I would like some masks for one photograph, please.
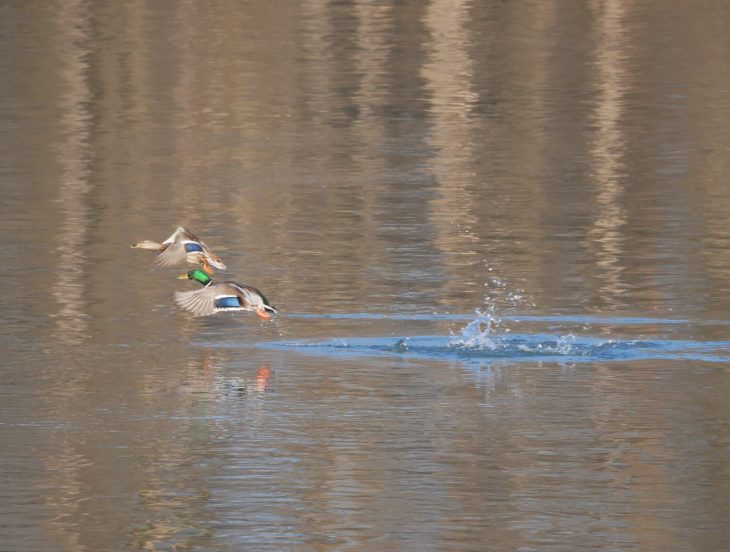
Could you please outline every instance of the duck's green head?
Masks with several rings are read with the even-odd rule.
[[[205,286],[212,282],[212,280],[203,270],[195,269],[183,274],[176,277],[179,279],[189,279],[200,283]]]

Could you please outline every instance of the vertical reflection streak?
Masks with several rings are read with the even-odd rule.
[[[624,108],[624,94],[626,75],[624,66],[626,38],[624,5],[622,1],[602,3],[599,18],[600,37],[597,43],[597,84],[600,90],[593,116],[597,130],[592,149],[593,165],[593,176],[597,191],[596,201],[598,213],[588,233],[589,245],[594,247],[599,274],[603,282],[598,291],[602,299],[608,306],[617,307],[620,303],[620,297],[626,286],[622,279],[624,267],[621,262],[624,238],[621,231],[626,223],[626,214],[621,202],[625,192],[622,180],[622,157],[625,152],[625,141],[621,124]]]
[[[174,77],[171,89],[171,97],[174,108],[170,115],[171,123],[177,130],[175,140],[170,146],[175,157],[184,161],[177,166],[174,181],[170,184],[173,188],[172,201],[176,203],[175,210],[179,221],[198,224],[197,207],[206,199],[201,196],[201,186],[196,185],[195,166],[207,162],[197,149],[197,142],[202,134],[210,131],[210,126],[216,125],[213,116],[212,104],[218,99],[212,94],[200,93],[199,83],[210,79],[215,56],[210,54],[208,47],[214,48],[220,37],[213,33],[209,20],[215,16],[215,10],[200,11],[198,3],[182,3],[177,6],[178,11],[176,23],[171,26],[171,32],[178,54],[179,63],[173,68],[168,66],[168,70],[174,71]],[[200,28],[208,30],[209,35],[204,48],[196,35]],[[207,119],[200,116],[206,113]]]
[[[330,20],[327,16],[327,2],[317,2],[309,0],[302,5],[302,27],[305,31],[305,45],[304,50],[307,61],[306,65],[307,69],[306,81],[308,89],[306,91],[304,109],[318,118],[322,117],[323,108],[318,104],[320,98],[328,98],[328,92],[331,88],[332,75],[330,73],[332,53],[328,49],[327,37],[331,36],[333,31],[329,24]]]
[[[626,192],[623,182],[623,158],[626,149],[622,118],[624,114],[624,96],[627,79],[625,66],[627,38],[625,3],[621,0],[602,2],[598,16],[600,37],[597,43],[597,58],[599,98],[593,114],[597,130],[592,150],[595,183],[598,190],[596,198],[598,214],[588,234],[588,241],[595,247],[596,263],[603,282],[598,291],[600,298],[607,306],[615,308],[621,306],[621,296],[627,287],[622,277],[625,267],[621,260],[625,238],[623,230],[627,222],[626,213],[621,203]],[[630,531],[639,542],[653,542],[661,548],[671,547],[671,537],[664,537],[653,528],[661,526],[661,521],[653,513],[676,501],[669,491],[663,471],[647,458],[671,458],[671,449],[662,445],[667,437],[658,429],[643,432],[642,438],[624,439],[611,435],[611,428],[600,420],[622,417],[633,409],[629,403],[617,407],[616,403],[596,402],[596,424],[604,439],[614,447],[606,462],[606,471],[615,477],[610,486],[617,495],[626,495],[625,502],[638,504]],[[604,370],[600,370],[594,386],[606,395],[621,396],[613,391],[614,381]],[[633,487],[629,495],[625,483],[626,479],[642,481],[642,485]],[[624,422],[629,426],[633,421],[630,416]]]
[[[372,163],[369,159],[380,159],[380,145],[388,143],[388,126],[378,112],[382,105],[389,101],[388,93],[389,81],[392,76],[392,69],[389,62],[394,38],[396,25],[393,8],[389,6],[373,6],[372,2],[362,0],[357,3],[355,10],[357,21],[357,48],[355,52],[355,69],[360,77],[354,99],[360,111],[360,116],[353,126],[353,131],[364,145],[357,154],[361,172],[372,172]],[[375,183],[361,188],[363,230],[368,235],[377,237],[379,225],[377,218],[378,203],[381,192],[380,183]],[[375,262],[379,254],[377,241],[372,242],[373,247],[363,259],[363,265],[370,266],[369,271],[364,273],[364,281],[360,285],[367,285],[368,277],[374,275],[377,281],[382,275],[382,271]]]
[[[383,91],[387,85],[387,69],[389,40],[394,30],[392,9],[388,6],[373,7],[371,3],[362,0],[356,3],[355,9],[358,25],[358,37],[355,63],[360,77],[356,98],[360,113],[357,130],[366,125],[375,119],[377,104],[382,101]],[[383,126],[369,125],[374,135],[366,137],[370,143],[382,143],[385,134],[377,131]]]
[[[91,189],[89,178],[91,115],[89,111],[91,93],[88,77],[89,64],[90,20],[89,6],[87,0],[70,0],[56,3],[55,51],[58,58],[58,82],[59,94],[58,107],[60,122],[55,154],[59,170],[59,191],[55,201],[59,205],[60,217],[57,236],[57,277],[53,278],[52,294],[60,306],[55,316],[56,338],[65,345],[80,345],[86,338],[88,314],[85,307],[84,245],[88,237],[90,210],[85,200]],[[78,450],[77,442],[63,434],[54,441],[55,454],[44,460],[49,477],[46,502],[56,514],[49,522],[70,549],[81,549],[80,533],[74,529],[73,519],[77,516],[85,495],[81,473],[91,464],[86,455]],[[54,404],[54,408],[62,410],[68,405],[63,400],[73,396],[74,384],[69,382],[55,382],[59,389],[65,390],[63,399]]]
[[[459,257],[444,264],[451,267],[477,262],[473,245],[477,238],[472,229],[477,221],[476,217],[471,211],[472,201],[467,187],[473,180],[473,171],[469,168],[473,165],[470,113],[479,96],[472,90],[473,65],[468,52],[469,42],[466,24],[469,20],[470,0],[434,0],[428,7],[424,23],[431,36],[429,61],[424,64],[421,73],[431,97],[430,113],[432,120],[431,140],[435,153],[430,162],[438,183],[438,193],[431,206],[432,223],[437,230],[435,240],[438,247],[444,254]],[[445,290],[442,296],[447,297],[459,291],[465,283],[458,276],[447,280],[460,289]]]
[[[83,269],[84,253],[82,247],[87,237],[89,225],[89,208],[84,201],[92,186],[89,181],[90,163],[89,141],[91,122],[89,107],[91,93],[87,75],[89,67],[87,61],[90,26],[88,7],[86,0],[59,2],[57,7],[59,72],[61,92],[59,100],[61,135],[56,151],[57,161],[60,169],[58,202],[62,216],[59,226],[57,251],[59,252],[58,269],[59,277],[54,279],[52,293],[60,305],[56,318],[58,337],[68,343],[77,344],[82,342],[88,325],[84,302],[85,287]]]

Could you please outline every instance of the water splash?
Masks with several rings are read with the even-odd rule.
[[[496,362],[523,362],[538,361],[568,363],[658,359],[671,360],[690,360],[725,363],[730,362],[730,342],[710,341],[668,340],[606,339],[584,336],[556,336],[548,334],[514,334],[509,336],[483,338],[478,336],[471,346],[447,336],[413,336],[406,338],[381,337],[365,338],[335,339],[316,341],[291,341],[263,343],[255,346],[263,348],[293,350],[302,353],[341,357],[382,356],[433,360],[454,361],[470,364],[480,364]]]
[[[567,363],[659,359],[674,360],[678,359],[730,363],[730,341],[697,341],[690,339],[669,339],[656,333],[663,325],[674,330],[680,321],[651,319],[653,338],[622,336],[621,326],[649,324],[649,319],[635,318],[592,318],[554,315],[539,317],[502,317],[492,305],[476,312],[463,326],[444,335],[430,335],[395,337],[359,337],[301,341],[293,340],[259,344],[258,347],[295,350],[304,353],[343,357],[364,356],[384,356],[451,361],[480,364],[510,361],[541,361]],[[554,323],[572,326],[581,325],[581,333],[555,333]],[[549,323],[547,330],[528,332],[522,326],[519,333],[515,330],[527,322],[534,331],[535,324]],[[610,337],[583,334],[598,327],[602,333],[611,332]],[[431,319],[435,322],[446,320],[465,320],[465,317],[447,318],[435,314]],[[395,320],[427,320],[428,316],[424,315],[417,318],[390,317]],[[389,318],[386,314],[378,318]],[[367,320],[373,316],[362,316]]]
[[[555,341],[550,340],[538,342],[534,344],[520,343],[516,345],[518,350],[528,353],[550,354],[559,355],[574,355],[572,354],[586,355],[586,349],[579,344],[573,334],[559,335]]]
[[[577,344],[575,335],[571,333],[555,337],[545,336],[539,340],[524,339],[525,337],[511,337],[511,328],[505,327],[503,319],[496,313],[496,309],[490,306],[486,312],[479,310],[475,311],[476,318],[465,325],[457,335],[453,334],[448,346],[463,356],[470,353],[480,356],[479,353],[490,352],[495,355],[509,355],[510,351],[528,354],[561,355],[584,354],[585,350]]]
[[[494,311],[498,309],[502,312],[507,312],[519,310],[527,310],[536,308],[536,304],[531,300],[527,291],[515,285],[507,279],[494,275],[494,268],[485,261],[484,266],[487,273],[484,284],[485,292],[483,299],[487,308]]]
[[[502,325],[502,319],[497,315],[493,306],[490,306],[485,313],[478,309],[475,312],[476,318],[463,327],[458,335],[454,335],[450,345],[455,347],[464,349],[489,350],[495,350],[501,345],[502,337],[496,333]]]

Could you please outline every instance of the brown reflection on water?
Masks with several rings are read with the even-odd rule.
[[[286,313],[466,313],[517,289],[547,313],[608,311],[645,316],[660,308],[686,317],[727,319],[730,279],[728,82],[727,14],[682,4],[599,2],[581,6],[552,1],[306,2],[73,2],[0,4],[0,66],[9,77],[0,82],[0,182],[3,187],[0,222],[16,261],[0,267],[24,284],[6,287],[2,338],[0,461],[7,470],[0,507],[10,549],[43,531],[65,549],[361,549],[575,549],[720,548],[727,540],[727,373],[723,363],[673,362],[464,364],[385,357],[318,357],[251,347],[265,340],[459,333],[462,322],[280,317],[265,326],[246,314],[194,319],[174,307],[171,293],[191,286],[126,244],[139,239],[163,239],[179,224],[189,226],[220,252],[231,269],[219,277],[257,285]],[[605,337],[673,334],[660,324],[598,330]],[[691,325],[676,330],[699,340],[706,332],[725,340],[726,326]],[[561,335],[563,326],[534,324],[535,330]],[[571,322],[570,331],[591,333],[594,328]]]
[[[596,402],[592,416],[599,439],[606,444],[606,453],[602,467],[609,479],[607,483],[617,499],[628,507],[632,513],[627,519],[628,531],[638,543],[650,542],[659,549],[669,548],[678,536],[671,527],[666,527],[662,513],[682,509],[681,500],[672,487],[672,482],[657,461],[660,457],[671,463],[679,461],[676,451],[669,441],[670,437],[664,429],[668,421],[659,413],[638,422],[634,413],[636,406],[631,398],[616,393],[617,382],[609,369],[597,370],[593,386],[595,392],[615,397],[611,402]],[[648,376],[635,378],[637,395],[652,400],[652,378]],[[631,481],[641,481],[640,487],[631,486]],[[624,429],[623,433],[615,431],[618,426]]]
[[[446,285],[439,291],[446,301],[472,291],[480,282],[470,281],[469,276],[473,276],[473,267],[484,260],[475,246],[478,241],[474,229],[478,222],[470,186],[475,177],[472,148],[476,146],[472,126],[472,110],[480,97],[474,90],[474,72],[470,53],[472,42],[467,26],[472,5],[471,1],[434,1],[429,4],[423,16],[423,23],[429,39],[424,46],[427,50],[427,58],[421,70],[425,90],[430,99],[429,106],[430,125],[428,141],[433,153],[429,159],[429,168],[436,180],[434,196],[429,206],[431,221],[434,226],[435,244],[445,259]],[[473,306],[479,306],[479,297],[475,297]]]
[[[596,127],[591,151],[593,159],[593,180],[595,184],[596,216],[587,233],[587,248],[594,251],[598,273],[602,282],[598,289],[599,301],[609,308],[616,308],[625,304],[622,296],[628,287],[622,278],[626,268],[623,259],[625,238],[623,234],[627,220],[626,212],[623,206],[626,169],[623,162],[626,146],[621,121],[625,114],[623,106],[623,96],[628,86],[624,64],[628,55],[626,31],[627,19],[625,1],[598,4],[597,24],[596,61],[598,94],[592,118]]]
[[[695,43],[700,51],[695,58],[694,52],[682,49],[681,55],[692,69],[693,75],[701,85],[686,91],[692,95],[691,125],[689,133],[698,142],[691,159],[691,181],[694,188],[702,191],[700,203],[692,205],[697,224],[701,227],[697,261],[707,279],[696,293],[707,301],[705,308],[720,319],[727,310],[722,297],[730,297],[730,226],[726,220],[726,214],[730,212],[730,199],[728,179],[730,172],[730,148],[725,141],[729,130],[726,119],[714,116],[717,109],[727,113],[730,108],[730,95],[710,84],[719,80],[725,81],[730,80],[730,69],[724,59],[725,53],[712,38],[712,34],[702,32]],[[708,31],[728,24],[730,18],[725,10],[714,11],[718,6],[708,6],[714,16],[706,23]],[[693,204],[695,198],[688,198]]]
[[[56,161],[60,169],[57,203],[61,214],[58,233],[48,238],[57,240],[58,272],[51,284],[53,294],[60,306],[56,319],[58,340],[76,344],[81,342],[87,332],[88,316],[85,305],[86,297],[85,243],[90,239],[90,211],[86,199],[92,188],[90,181],[90,149],[89,145],[91,121],[92,116],[89,110],[91,94],[88,78],[88,61],[90,39],[90,7],[87,1],[79,0],[61,3],[56,20],[55,49],[58,56],[59,98],[59,138],[56,149]]]
[[[65,359],[54,366],[55,370],[66,373],[79,372],[83,375],[68,380],[51,391],[43,414],[52,420],[65,420],[67,425],[56,430],[49,439],[44,465],[47,479],[39,484],[52,517],[48,521],[49,531],[72,549],[100,549],[112,542],[125,543],[131,549],[154,549],[159,546],[187,546],[209,536],[214,515],[208,509],[211,499],[211,491],[205,479],[216,471],[218,463],[211,451],[228,433],[225,422],[230,405],[244,404],[251,421],[261,420],[261,402],[255,399],[268,390],[272,375],[271,364],[264,363],[247,375],[227,374],[224,368],[230,359],[223,355],[205,350],[188,356],[150,355],[143,365],[126,365],[126,375],[107,367],[123,365],[129,355],[123,352],[96,354],[106,362],[94,365],[82,357]],[[172,362],[179,379],[173,382],[167,380],[165,359]]]

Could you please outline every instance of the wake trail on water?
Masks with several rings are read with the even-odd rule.
[[[426,335],[334,338],[321,340],[291,340],[258,344],[257,347],[294,350],[301,353],[343,357],[364,356],[396,356],[435,360],[455,360],[465,363],[481,363],[499,361],[554,361],[567,363],[653,359],[694,360],[710,362],[730,362],[730,341],[697,341],[690,339],[678,339],[630,337],[599,337],[582,333],[545,331],[514,331],[521,324],[520,317],[500,317],[492,307],[482,310],[477,310],[463,326],[447,335]],[[590,331],[593,327],[582,318],[551,316],[546,321],[574,327],[578,324],[582,331]],[[670,320],[635,318],[627,324],[651,324],[654,332],[663,325],[672,329],[678,322]],[[600,318],[602,329],[628,323],[622,319]],[[420,320],[443,321],[438,315],[428,318],[425,314]],[[530,322],[533,326],[537,318],[531,318]],[[388,319],[386,314],[378,317]]]
[[[676,319],[647,316],[606,316],[586,314],[515,314],[537,308],[522,290],[510,291],[506,281],[490,276],[485,283],[484,307],[469,314],[421,313],[292,313],[280,315],[282,319],[365,321],[369,332],[371,321],[397,322],[405,333],[430,321],[438,328],[446,322],[452,325],[447,335],[410,335],[375,337],[344,337],[300,340],[288,338],[281,323],[277,325],[280,341],[240,344],[209,343],[208,346],[252,347],[295,351],[299,353],[343,357],[382,356],[450,361],[479,364],[512,361],[551,361],[567,363],[642,360],[646,359],[693,360],[716,363],[730,363],[730,341],[704,341],[691,338],[696,329],[702,328],[723,336],[730,321]],[[640,329],[645,335],[634,336]],[[680,334],[690,337],[678,340]]]

